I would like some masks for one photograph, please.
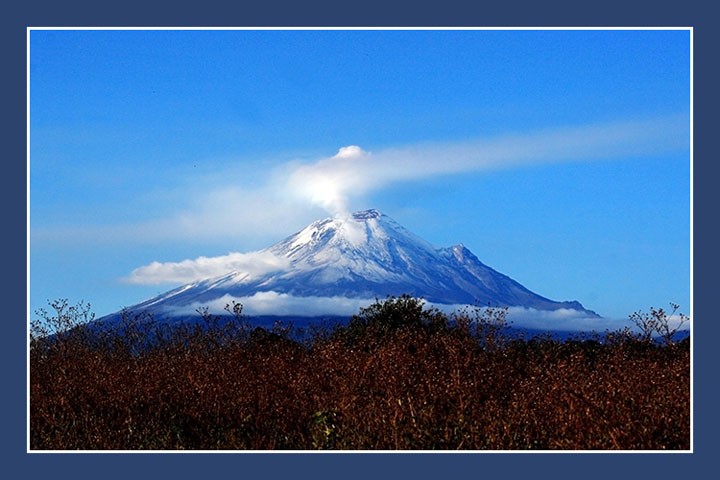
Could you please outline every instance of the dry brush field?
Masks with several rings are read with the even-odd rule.
[[[407,297],[381,301],[357,314],[348,325],[320,328],[298,337],[288,325],[269,330],[246,326],[236,306],[234,321],[222,324],[205,312],[205,324],[168,331],[145,329],[132,322],[108,334],[80,325],[51,336],[32,335],[30,345],[30,448],[34,450],[134,450],[138,449],[263,450],[435,450],[439,449],[504,450],[641,450],[690,449],[690,350],[688,341],[659,343],[628,332],[607,333],[601,337],[559,341],[548,337],[520,338],[505,335],[503,311],[490,309],[447,316]]]

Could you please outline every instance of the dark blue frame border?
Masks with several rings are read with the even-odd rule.
[[[371,476],[404,476],[428,478],[493,475],[508,478],[531,478],[542,474],[558,478],[625,478],[637,475],[650,478],[703,478],[700,472],[711,471],[717,428],[717,379],[713,344],[718,338],[718,321],[713,317],[710,291],[715,276],[717,235],[710,220],[717,201],[717,166],[711,141],[718,111],[717,28],[706,2],[625,1],[611,0],[592,4],[567,0],[494,2],[448,1],[437,4],[368,0],[361,2],[269,0],[255,4],[228,1],[184,2],[141,2],[136,0],[114,3],[81,0],[61,2],[28,0],[17,6],[5,6],[2,21],[3,62],[3,165],[2,188],[6,271],[3,291],[4,321],[1,349],[5,383],[2,397],[2,455],[5,471],[26,478],[149,478],[161,475],[174,478],[231,477],[294,478],[367,478]],[[343,454],[26,454],[26,207],[26,32],[27,26],[520,26],[669,26],[694,27],[694,259],[701,259],[694,266],[694,453],[670,454]]]

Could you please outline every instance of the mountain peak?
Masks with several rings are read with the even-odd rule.
[[[383,214],[381,212],[375,209],[369,209],[367,210],[357,211],[352,214],[352,218],[359,221],[364,221],[364,220],[380,218]]]

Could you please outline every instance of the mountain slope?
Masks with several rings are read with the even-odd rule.
[[[262,251],[277,258],[278,267],[259,274],[236,271],[183,286],[135,306],[129,309],[168,312],[184,307],[196,307],[225,298],[241,299],[268,292],[296,297],[339,297],[351,299],[370,299],[409,294],[437,304],[460,304],[526,307],[539,310],[573,309],[595,316],[593,312],[585,310],[578,302],[556,302],[532,292],[514,280],[485,265],[463,245],[437,249],[377,210],[355,212],[350,218],[329,218],[315,222],[299,232]]]

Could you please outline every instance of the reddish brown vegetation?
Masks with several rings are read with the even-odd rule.
[[[594,340],[561,342],[550,339],[515,340],[502,336],[497,312],[488,311],[473,319],[464,314],[449,318],[405,297],[381,302],[363,311],[348,326],[322,331],[303,341],[291,340],[286,331],[277,333],[239,328],[223,330],[186,329],[139,349],[130,335],[101,336],[80,328],[60,339],[32,338],[30,354],[30,449],[503,449],[690,449],[690,343],[659,345],[625,333]]]

